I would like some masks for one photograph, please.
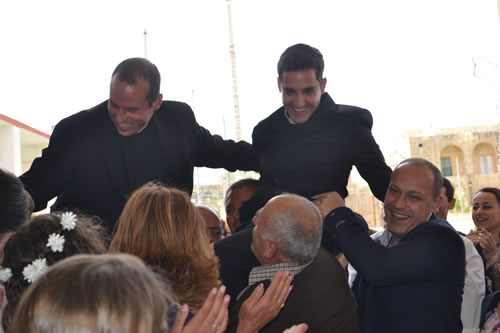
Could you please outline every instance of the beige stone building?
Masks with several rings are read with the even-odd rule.
[[[456,188],[456,196],[458,204],[465,208],[470,206],[473,194],[481,188],[487,186],[500,187],[500,177],[498,165],[500,161],[499,132],[495,124],[494,126],[482,126],[435,130],[435,135],[427,136],[413,136],[409,137],[411,157],[423,157],[432,162],[440,168],[444,176],[448,178]]]
[[[500,160],[499,131],[497,125],[480,126],[444,129],[436,129],[431,132],[417,131],[409,131],[397,140],[401,142],[392,153],[386,154],[386,162],[393,168],[404,159],[411,157],[421,157],[430,161],[440,168],[444,176],[448,178],[455,187],[456,213],[464,212],[470,209],[472,196],[479,189],[486,186],[500,187],[500,174],[499,164]],[[363,216],[367,221],[371,228],[377,229],[383,226],[382,212],[383,204],[374,197],[366,183],[353,179],[352,175],[348,187],[349,195],[346,199],[346,203],[349,207]]]

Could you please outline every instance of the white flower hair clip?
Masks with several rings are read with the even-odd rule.
[[[48,269],[46,258],[43,258],[49,249],[54,253],[63,251],[65,240],[64,235],[59,234],[64,230],[73,230],[76,226],[77,218],[75,214],[71,212],[65,212],[61,214],[60,218],[62,229],[60,229],[59,233],[54,233],[50,234],[45,248],[37,259],[36,259],[30,264],[24,267],[22,273],[25,280],[29,283],[33,282]],[[0,266],[0,281],[7,282],[13,275],[11,269]]]
[[[76,226],[77,218],[75,214],[71,212],[63,212],[61,216],[61,223],[63,227],[64,230],[71,230],[75,228]]]
[[[32,283],[33,282],[48,269],[48,266],[45,258],[42,259],[36,259],[32,262],[33,263],[28,265],[24,268],[22,273],[24,277],[24,279],[28,281],[28,283]]]
[[[1,266],[0,267],[0,281],[7,282],[12,276],[12,272],[10,268],[5,268]]]
[[[56,252],[62,252],[65,239],[63,235],[52,233],[53,234],[49,235],[48,242],[46,246],[51,248],[50,249],[55,253]]]

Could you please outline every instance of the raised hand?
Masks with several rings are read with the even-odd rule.
[[[325,192],[312,197],[313,201],[320,211],[323,217],[324,217],[330,212],[334,209],[340,207],[345,207],[345,203],[342,197],[336,192]]]
[[[186,326],[184,325],[189,312],[189,308],[187,305],[183,305],[177,316],[176,320],[172,329],[171,333],[196,333],[201,332],[212,333],[221,333],[225,331],[228,323],[228,308],[230,297],[229,295],[225,295],[226,286],[221,286],[218,288],[213,288],[207,297],[201,308]]]
[[[243,304],[238,315],[239,322],[238,324],[237,333],[256,333],[276,317],[284,306],[287,298],[293,287],[291,284],[292,278],[289,271],[280,271],[275,276],[268,289],[264,292],[264,288],[262,283],[257,286],[247,300]]]

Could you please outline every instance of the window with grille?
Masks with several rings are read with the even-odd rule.
[[[443,176],[445,177],[449,177],[453,175],[451,162],[451,158],[449,157],[442,157],[441,160],[441,171]]]
[[[493,156],[489,155],[484,155],[479,157],[480,173],[483,174],[493,173],[494,172],[493,161]]]

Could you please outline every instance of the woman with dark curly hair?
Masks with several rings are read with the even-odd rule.
[[[111,332],[151,332],[164,333],[168,332],[166,316],[168,306],[171,302],[168,295],[164,293],[160,282],[141,260],[133,256],[124,254],[105,255],[78,255],[67,258],[50,267],[43,278],[39,279],[25,292],[18,306],[10,331],[14,333],[67,332],[94,332],[98,333]]]
[[[5,246],[3,263],[0,269],[0,280],[4,281],[6,295],[8,303],[3,312],[2,324],[5,331],[8,330],[18,303],[26,289],[53,264],[63,259],[76,254],[99,254],[107,252],[103,237],[104,229],[89,217],[77,216],[72,213],[66,212],[39,215],[34,217],[30,223],[23,224],[10,238]]]

